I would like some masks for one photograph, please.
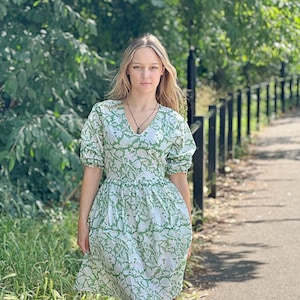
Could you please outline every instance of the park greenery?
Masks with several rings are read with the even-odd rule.
[[[185,90],[187,83],[187,61],[189,50],[193,48],[197,64],[197,85],[208,85],[217,90],[228,92],[237,88],[266,80],[271,77],[279,75],[283,62],[289,74],[300,74],[300,5],[298,0],[148,0],[2,0],[0,4],[0,210],[1,214],[0,233],[4,243],[0,253],[0,296],[9,299],[33,299],[71,299],[71,283],[80,259],[75,240],[74,217],[82,173],[82,167],[79,159],[80,131],[93,103],[103,100],[110,85],[111,78],[120,61],[123,50],[130,40],[147,32],[157,35],[168,50],[171,60],[177,69],[180,84]]]
[[[120,59],[121,54],[129,40],[146,32],[151,32],[159,36],[168,49],[171,59],[177,68],[182,88],[186,87],[186,61],[190,47],[194,47],[196,56],[199,60],[199,82],[205,82],[226,90],[260,81],[280,73],[281,62],[286,62],[290,72],[298,72],[300,67],[299,58],[300,6],[298,1],[266,1],[169,0],[165,1],[119,0],[110,1],[72,0],[3,0],[0,5],[1,44],[0,53],[1,72],[0,77],[1,128],[0,141],[1,187],[0,191],[1,211],[11,214],[32,214],[34,205],[37,211],[54,204],[64,204],[76,194],[80,181],[82,168],[78,156],[80,131],[91,106],[102,99],[109,86],[110,78]]]

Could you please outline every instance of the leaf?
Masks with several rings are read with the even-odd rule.
[[[36,139],[38,139],[40,135],[40,133],[37,127],[35,126],[33,126],[32,129],[32,136]]]
[[[2,151],[0,153],[0,161],[1,161],[6,158],[8,157],[9,152],[6,150]]]
[[[40,64],[41,60],[40,54],[39,56],[37,53],[32,53],[31,63],[33,68],[35,68]]]
[[[95,36],[97,36],[97,29],[96,24],[94,20],[89,19],[88,21],[87,19],[87,21],[89,28],[91,34]]]
[[[73,119],[69,119],[67,123],[68,125],[68,129],[71,130],[69,131],[73,133],[75,129],[75,125]]]
[[[67,167],[70,167],[70,161],[65,157],[63,157],[61,165],[61,170],[63,170]]]
[[[27,90],[28,97],[32,100],[35,100],[37,97],[37,95],[35,91],[30,87],[28,87]]]
[[[2,20],[6,17],[7,13],[7,9],[4,5],[0,4],[0,20]]]
[[[5,87],[4,85],[5,91],[9,94],[10,94],[14,97],[18,88],[18,84],[16,76],[12,75],[5,83]]]
[[[65,147],[66,145],[66,147],[69,146],[73,139],[71,135],[67,132],[66,131],[62,131],[61,134],[61,139]]]
[[[18,74],[17,76],[18,82],[20,87],[22,88],[26,85],[27,79],[27,75],[25,70],[23,69],[21,69]]]
[[[85,33],[85,28],[84,24],[81,20],[77,19],[76,24],[77,30],[78,32],[80,37],[83,37]]]
[[[19,143],[16,147],[16,157],[17,161],[19,161],[20,162],[22,158],[24,151],[24,145],[22,141],[21,143]]]
[[[15,165],[15,158],[12,156],[10,156],[9,163],[9,172],[13,170]]]
[[[28,145],[30,145],[32,143],[32,139],[31,128],[32,130],[31,124],[27,129],[25,133],[25,140]]]
[[[35,156],[35,152],[33,148],[31,146],[30,151],[30,157],[34,158]]]
[[[35,7],[39,5],[40,4],[40,0],[38,0],[33,3],[33,7]]]
[[[23,4],[22,3],[22,0],[13,0],[13,3],[19,5]]]
[[[60,157],[57,152],[53,149],[51,149],[49,155],[49,160],[51,164],[54,168],[58,170],[61,169],[60,161]]]

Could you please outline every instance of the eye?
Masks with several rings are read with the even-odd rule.
[[[156,66],[152,66],[151,69],[158,69],[158,67]]]
[[[139,66],[133,66],[133,69],[139,69]]]

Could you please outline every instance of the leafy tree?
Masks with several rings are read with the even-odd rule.
[[[197,54],[200,59],[200,71],[205,73],[205,77],[216,82],[218,87],[230,88],[239,82],[243,84],[256,82],[272,75],[278,74],[281,66],[281,61],[289,62],[292,67],[295,63],[299,67],[298,59],[299,55],[299,47],[300,19],[300,6],[299,1],[259,0],[231,0],[227,1],[209,0],[181,0],[179,5],[183,8],[177,12],[186,28],[186,32],[191,46],[195,46]]]
[[[79,135],[84,120],[95,101],[102,99],[109,83],[108,79],[109,71],[118,65],[123,51],[130,40],[146,32],[155,33],[167,48],[171,59],[177,68],[182,87],[186,87],[186,64],[189,47],[194,47],[200,62],[198,70],[201,79],[216,83],[217,87],[227,90],[262,80],[279,72],[282,61],[287,62],[290,72],[299,72],[299,61],[300,5],[298,0],[230,0],[226,1],[212,0],[104,0],[100,1],[84,0],[1,0],[0,7],[0,112],[0,198],[2,204],[16,202],[15,207],[27,207],[19,204],[48,203],[69,198],[80,182],[81,166],[78,157]]]
[[[86,107],[90,107],[99,96],[99,92],[103,90],[103,81],[98,80],[106,73],[106,63],[95,51],[91,51],[83,41],[86,34],[96,35],[96,26],[93,20],[84,17],[60,0],[46,0],[33,2],[28,0],[6,0],[0,4],[0,20],[1,36],[0,67],[2,71],[0,75],[0,100],[2,104],[0,141],[1,184],[0,197],[3,203],[16,201],[24,204],[28,203],[58,201],[63,194],[66,198],[78,183],[82,171],[78,157],[78,140],[83,121],[82,116],[86,117]]]
[[[179,4],[172,1],[158,0],[152,0],[148,1],[140,0],[113,0],[96,1],[84,0],[80,1],[68,0],[64,1],[72,6],[83,15],[92,19],[96,22],[98,36],[90,36],[86,42],[89,46],[101,55],[116,64],[111,66],[113,68],[120,63],[121,56],[129,41],[146,33],[153,33],[159,37],[167,48],[172,61],[176,66],[182,82],[185,80],[186,58],[188,53],[187,49],[188,47],[187,42],[181,33],[181,24],[176,11],[180,9]]]

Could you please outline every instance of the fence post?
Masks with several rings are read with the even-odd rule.
[[[270,85],[271,84],[267,83],[266,90],[266,110],[267,120],[269,124],[270,122]]]
[[[219,171],[221,174],[225,174],[225,169],[227,153],[227,146],[225,141],[226,129],[226,110],[227,102],[225,99],[221,99],[220,102],[221,102],[220,113],[220,123],[219,142]]]
[[[250,85],[247,89],[247,137],[250,138],[251,134],[251,89]]]
[[[285,78],[281,78],[281,107],[282,113],[285,113]]]
[[[197,149],[193,157],[193,193],[194,205],[197,209],[201,210],[200,213],[203,218],[203,202],[204,196],[205,174],[205,128],[204,117],[200,116],[194,116],[194,121],[201,123],[199,128],[194,134],[194,138],[196,145]]]
[[[209,106],[209,108],[211,115],[209,119],[209,125],[208,144],[208,177],[207,177],[209,188],[209,197],[216,198],[216,119],[217,109],[216,105]]]
[[[296,97],[297,100],[296,100],[298,108],[300,105],[300,93],[299,89],[300,83],[300,74],[297,78],[297,93],[296,91],[297,95],[297,99]]]
[[[261,100],[260,93],[260,87],[259,85],[256,91],[257,99],[257,104],[256,119],[256,130],[258,131],[260,127],[260,104]]]
[[[240,89],[238,90],[237,101],[237,145],[240,146],[241,146],[241,129],[242,109],[242,94]]]
[[[293,77],[291,77],[289,81],[289,103],[290,101],[289,105],[289,109],[293,108],[294,106],[293,91]]]
[[[275,117],[277,117],[277,105],[278,95],[277,91],[278,85],[278,81],[279,80],[275,79],[274,88],[274,109]]]
[[[231,158],[231,160],[234,156],[233,136],[233,115],[234,101],[234,97],[232,93],[231,92],[229,100],[227,104],[228,112],[228,131],[227,144],[228,158]]]
[[[187,71],[187,95],[188,103],[187,101],[188,107],[188,124],[191,125],[194,121],[195,112],[196,92],[196,88],[195,90],[196,84],[196,70],[194,52],[194,48],[191,47],[189,53]]]
[[[285,113],[285,64],[286,63],[282,62],[281,73],[281,108],[283,113]]]

